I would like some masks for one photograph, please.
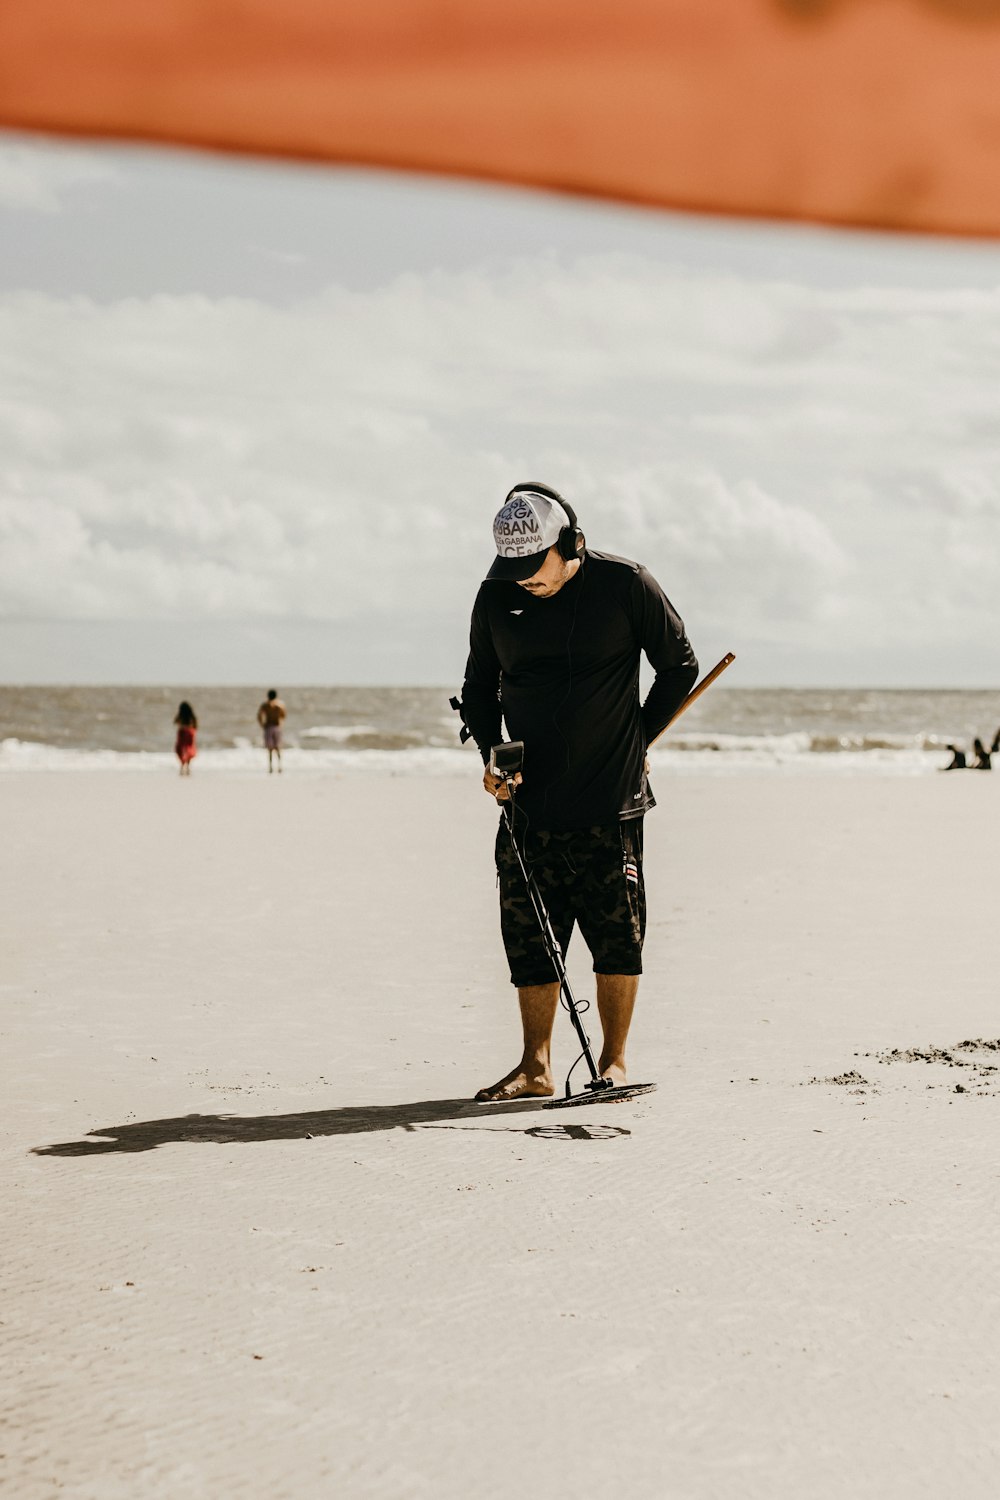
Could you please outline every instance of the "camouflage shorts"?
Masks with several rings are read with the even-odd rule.
[[[641,957],[646,917],[642,861],[642,818],[615,825],[568,832],[528,832],[525,853],[564,956],[576,923],[591,953],[594,973],[636,975],[642,972]],[[552,982],[556,977],[505,823],[501,821],[496,844],[496,860],[500,892],[501,930],[513,985],[520,987]]]

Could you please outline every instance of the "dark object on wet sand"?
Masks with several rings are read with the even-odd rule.
[[[975,738],[973,742],[973,747],[975,758],[972,764],[972,769],[992,770],[991,756],[991,752],[987,751],[983,743],[979,738]]]

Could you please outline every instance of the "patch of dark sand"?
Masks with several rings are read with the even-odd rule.
[[[903,1063],[920,1063],[965,1070],[965,1082],[959,1084],[925,1083],[927,1089],[947,1087],[950,1092],[986,1097],[1000,1096],[1000,1054],[1000,1039],[968,1038],[947,1048],[932,1044],[854,1054],[884,1065]],[[809,1084],[845,1088],[849,1093],[864,1096],[867,1090],[876,1094],[880,1091],[856,1069],[850,1069],[836,1075],[810,1078]]]
[[[985,1076],[997,1072],[1000,1064],[985,1061],[972,1055],[976,1053],[997,1054],[1000,1050],[1000,1040],[968,1039],[947,1048],[931,1045],[922,1047],[894,1048],[862,1055],[872,1058],[881,1064],[906,1063],[918,1062],[970,1069]],[[962,1052],[967,1056],[955,1056]]]
[[[893,1048],[861,1055],[883,1065],[902,1063],[920,1063],[967,1070],[967,1084],[947,1085],[950,1092],[982,1096],[993,1096],[1000,1091],[989,1086],[999,1081],[993,1076],[1000,1073],[1000,1063],[989,1059],[1000,1055],[1000,1039],[975,1038],[964,1040],[949,1047],[941,1047],[933,1044],[903,1048]],[[924,1086],[929,1089],[945,1085],[929,1083]]]
[[[837,1075],[826,1077],[814,1077],[809,1080],[810,1085],[830,1085],[850,1088],[854,1092],[862,1092],[867,1088],[871,1086],[868,1080],[856,1070],[849,1070]]]

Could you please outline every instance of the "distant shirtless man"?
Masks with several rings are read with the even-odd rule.
[[[268,691],[267,698],[260,706],[257,713],[257,721],[263,730],[264,746],[268,753],[268,768],[269,774],[273,772],[273,759],[276,755],[278,772],[282,772],[281,757],[282,734],[281,725],[286,716],[286,710],[282,701],[278,698],[276,690],[272,689]]]

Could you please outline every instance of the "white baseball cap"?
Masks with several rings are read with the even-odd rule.
[[[504,505],[494,519],[493,532],[497,555],[487,575],[488,579],[527,580],[542,567],[548,549],[557,542],[561,531],[572,524],[566,510],[553,496],[535,488],[530,483],[515,487],[508,495]]]

